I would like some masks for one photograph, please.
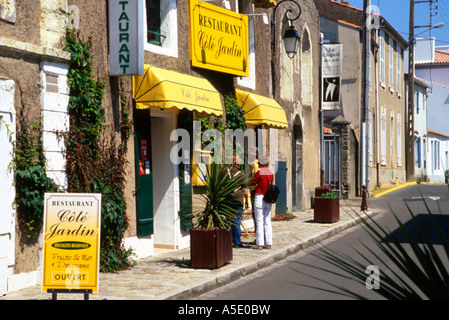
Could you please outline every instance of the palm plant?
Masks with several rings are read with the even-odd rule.
[[[246,180],[245,175],[241,174],[231,180],[226,166],[214,163],[207,166],[206,172],[202,172],[206,182],[204,192],[202,195],[205,205],[204,210],[197,214],[196,219],[196,226],[199,228],[211,229],[209,228],[225,229],[229,229],[233,221],[237,209],[240,204],[234,199],[244,194],[244,189],[241,185],[246,185]]]
[[[374,291],[386,299],[449,299],[449,275],[448,271],[449,261],[449,244],[447,239],[448,231],[437,223],[436,215],[432,214],[427,204],[423,198],[424,204],[435,231],[444,250],[444,254],[438,253],[430,237],[405,201],[404,201],[413,221],[419,232],[420,237],[419,241],[411,235],[402,222],[393,214],[411,251],[407,250],[398,237],[382,227],[371,217],[367,218],[355,213],[360,217],[365,228],[382,253],[382,257],[367,246],[363,246],[379,261],[383,261],[384,265],[392,275],[391,276],[382,271],[380,275],[379,288]],[[314,255],[336,267],[342,272],[335,275],[350,280],[357,279],[365,283],[367,279],[366,265],[376,265],[364,254],[356,250],[357,255],[363,259],[364,263],[350,256],[323,249],[320,253]],[[364,296],[326,281],[313,277],[334,287],[336,291],[324,289],[319,289],[359,299],[367,299]]]

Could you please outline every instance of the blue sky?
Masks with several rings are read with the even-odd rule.
[[[371,0],[371,5],[379,7],[379,13],[398,31],[402,34],[404,38],[408,41],[409,25],[409,16],[410,0]],[[434,0],[434,8],[438,5],[437,13],[438,14],[432,17],[432,25],[442,22],[444,23],[444,27],[427,31],[428,28],[415,28],[415,34],[419,37],[424,37],[431,36],[436,38],[436,46],[449,45],[449,0],[440,0],[436,3]],[[430,7],[429,3],[415,3],[415,26],[425,26],[430,25]],[[363,0],[345,0],[352,6],[363,9]]]

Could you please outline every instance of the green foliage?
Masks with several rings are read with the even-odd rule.
[[[35,239],[39,234],[43,224],[42,217],[44,202],[44,194],[47,192],[54,192],[58,191],[58,186],[47,176],[45,168],[45,161],[40,133],[41,120],[36,121],[34,125],[30,126],[25,118],[21,114],[19,120],[21,131],[17,136],[14,146],[14,158],[12,164],[16,189],[16,203],[18,206],[18,219],[22,230],[27,231],[27,238]]]
[[[224,97],[226,113],[226,124],[227,128],[232,129],[240,129],[243,131],[247,129],[246,121],[244,117],[244,113],[245,113],[243,109],[237,105],[237,101],[235,95],[229,94]]]
[[[244,194],[244,189],[240,187],[247,184],[245,175],[239,175],[234,179],[230,179],[227,168],[223,165],[213,163],[207,167],[206,172],[204,173],[206,184],[202,196],[205,203],[205,207],[203,211],[198,214],[196,223],[197,227],[208,229],[212,228],[223,229],[229,229],[231,225],[237,209],[240,205],[240,203],[234,199]]]
[[[239,129],[243,131],[247,130],[247,125],[244,116],[244,110],[237,105],[237,101],[234,94],[226,94],[224,97],[226,116],[226,122],[223,126],[223,122],[219,119],[215,117],[211,116],[197,119],[201,122],[201,130],[202,134],[205,130],[212,129],[217,129],[220,133],[224,140],[225,133],[225,129]],[[244,146],[233,144],[234,153],[236,153],[236,149],[243,152]],[[212,138],[208,141],[206,140],[202,140],[202,148],[214,142]]]
[[[339,198],[338,194],[337,194],[333,192],[325,192],[327,193],[323,193],[320,197],[325,198]]]
[[[91,44],[91,38],[85,43],[75,34],[68,30],[66,51],[71,52],[73,61],[68,74],[68,81],[70,88],[69,110],[70,114],[70,132],[66,135],[67,155],[68,192],[81,193],[102,193],[102,212],[100,262],[100,270],[112,272],[127,268],[134,264],[131,258],[133,251],[124,249],[123,242],[124,233],[128,226],[128,222],[126,214],[126,203],[124,193],[127,144],[132,125],[130,118],[129,104],[124,93],[120,92],[121,116],[120,125],[121,142],[118,146],[114,139],[106,140],[102,135],[105,128],[105,113],[102,105],[105,83],[100,79],[95,80],[90,52]]]
[[[92,46],[90,37],[86,43],[79,42],[77,36],[73,33],[69,31],[66,38],[66,46],[65,50],[71,52],[72,63],[68,73],[68,80],[70,91],[69,111],[71,116],[71,125],[77,128],[80,132],[81,143],[89,146],[91,151],[98,149],[95,146],[99,140],[102,126],[105,122],[105,113],[102,107],[102,99],[104,92],[105,83],[100,79],[94,80],[95,75],[93,70],[90,50]]]

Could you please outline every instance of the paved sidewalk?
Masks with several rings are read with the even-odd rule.
[[[355,225],[358,220],[357,214],[364,214],[360,209],[361,200],[340,200],[340,221],[333,223],[314,223],[313,218],[313,209],[294,213],[295,218],[288,221],[273,221],[273,248],[269,250],[253,250],[251,244],[244,248],[233,249],[233,259],[230,263],[215,270],[194,269],[189,267],[190,255],[189,248],[182,250],[165,252],[145,259],[139,260],[134,268],[117,273],[100,273],[99,293],[89,295],[89,300],[153,300],[176,299],[192,299],[199,295],[270,265],[340,232]],[[41,292],[40,285],[7,294],[0,298],[0,300],[48,300],[52,298],[51,294]],[[58,300],[80,300],[84,298],[82,294],[58,294]],[[254,235],[242,233],[242,241],[247,244],[255,239]],[[367,214],[372,216],[380,212],[368,208]]]

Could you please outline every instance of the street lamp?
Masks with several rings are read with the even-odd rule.
[[[444,23],[442,22],[440,22],[436,24],[432,26],[433,25],[419,26],[414,26],[414,28],[428,28],[428,29],[421,32],[417,34],[415,34],[413,40],[416,40],[415,37],[423,33],[432,29],[435,29],[444,27]]]
[[[285,32],[283,38],[284,42],[285,50],[287,54],[290,58],[293,58],[297,52],[300,40],[300,37],[298,32],[294,27],[292,24]]]
[[[290,16],[293,12],[292,8],[288,8],[283,16],[289,21],[289,28],[284,32],[283,38],[286,54],[291,58],[293,58],[297,52],[300,42],[300,38],[299,34],[292,24],[292,22],[298,19],[301,14],[301,8],[299,4],[294,0],[284,0],[277,3],[274,9],[273,15],[272,26],[272,44],[273,56],[275,53],[276,39],[275,34],[276,34],[275,30],[276,22],[276,12],[279,6],[288,3],[294,3],[297,7],[297,15],[292,17]]]

